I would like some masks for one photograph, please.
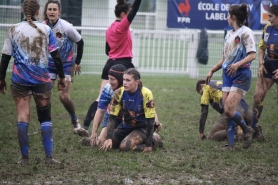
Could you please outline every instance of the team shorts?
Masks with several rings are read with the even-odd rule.
[[[102,71],[101,79],[103,79],[108,80],[109,78],[108,77],[108,73],[111,67],[116,64],[120,64],[124,65],[127,69],[130,68],[134,68],[134,66],[132,62],[132,58],[122,58],[120,59],[108,59]]]
[[[74,76],[74,68],[75,64],[73,62],[73,64],[68,66],[64,66],[64,70],[65,78],[66,81],[69,81],[73,82]],[[58,73],[57,69],[49,68],[48,68],[51,80],[55,80],[54,81],[58,78]]]
[[[50,82],[44,84],[27,86],[28,85],[17,84],[19,83],[12,82],[11,86],[10,87],[10,94],[14,97],[25,97],[29,95],[33,95],[34,98],[39,99],[44,99],[51,98],[52,94],[52,83]]]
[[[246,96],[245,95],[250,88],[252,80],[252,76],[250,68],[239,68],[237,71],[235,76],[228,76],[227,70],[225,68],[223,71],[223,82],[222,91],[225,92],[236,92],[242,95],[242,96]]]
[[[265,78],[272,79],[273,75],[274,75],[273,72],[274,71],[277,69],[278,69],[278,61],[276,60],[272,61],[266,60],[265,59],[264,66],[267,71],[267,72],[266,74],[264,70],[263,73],[263,77]],[[278,79],[274,79],[275,83],[278,84]]]
[[[131,128],[125,127],[123,123],[121,123],[114,131],[113,136],[112,138],[116,140],[121,142],[125,137],[131,133],[131,132],[136,130],[137,133],[140,134],[143,140],[143,143],[147,142],[146,141],[146,127],[135,128]]]

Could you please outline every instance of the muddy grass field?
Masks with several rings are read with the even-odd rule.
[[[62,165],[44,165],[44,153],[40,135],[38,131],[39,127],[34,102],[31,103],[31,119],[29,127],[30,141],[30,165],[18,165],[17,162],[20,158],[20,152],[16,132],[16,115],[14,102],[8,91],[5,95],[0,94],[0,132],[0,184],[124,184],[274,184],[278,184],[278,146],[277,133],[278,129],[277,98],[275,86],[269,91],[264,103],[264,109],[260,123],[263,128],[267,141],[263,144],[254,140],[251,147],[243,150],[241,141],[236,143],[235,151],[226,151],[221,149],[227,142],[217,142],[209,140],[200,141],[198,137],[198,123],[200,115],[200,97],[195,90],[196,79],[192,79],[185,77],[165,77],[143,76],[143,85],[147,86],[154,94],[156,110],[163,128],[159,133],[164,142],[164,148],[159,148],[151,153],[121,152],[114,150],[104,153],[96,148],[83,146],[78,142],[83,138],[73,134],[69,116],[59,101],[57,87],[54,88],[52,107],[52,117],[54,133],[54,157],[61,161]],[[82,124],[90,104],[97,98],[100,82],[100,75],[80,75],[75,78],[72,91],[71,98],[75,105],[77,114]],[[208,133],[211,127],[220,115],[210,107],[205,132]],[[253,79],[252,86],[246,97],[247,103],[252,107],[252,101],[256,79]],[[8,73],[7,81],[9,90],[10,81]]]

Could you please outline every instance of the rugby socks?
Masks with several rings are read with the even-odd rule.
[[[247,127],[246,123],[243,118],[241,114],[240,114],[237,110],[232,118],[233,121],[239,125],[242,129],[244,134],[249,132],[248,125]]]
[[[85,129],[88,129],[92,120],[93,120],[97,109],[98,103],[98,101],[94,101],[89,108],[86,116],[82,127]]]
[[[228,126],[227,134],[229,146],[234,146],[234,141],[235,127],[236,124],[235,123],[233,120],[230,120]]]
[[[252,124],[252,128],[256,128],[255,127],[259,120],[263,109],[263,102],[262,102],[258,104],[254,104],[253,109],[253,117]]]
[[[42,141],[44,148],[46,156],[52,156],[53,148],[53,140],[52,136],[53,132],[52,128],[52,124],[53,123],[49,122],[46,121],[41,123],[41,129]]]
[[[24,122],[18,122],[17,124],[18,130],[17,135],[18,133],[18,139],[20,147],[21,153],[23,157],[28,157],[29,143],[28,125],[28,123]]]

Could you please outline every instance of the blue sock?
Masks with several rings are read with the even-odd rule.
[[[236,124],[235,123],[233,120],[230,120],[228,126],[228,128],[227,133],[229,146],[233,146],[234,145],[234,141],[235,127]]]
[[[29,140],[28,127],[28,123],[24,122],[18,122],[17,126],[18,128],[18,139],[19,143],[22,156],[28,156],[29,144]]]
[[[247,125],[242,116],[237,110],[232,118],[233,121],[241,127],[244,133],[247,133],[248,132],[248,128]]]
[[[52,156],[53,148],[53,141],[52,134],[53,132],[52,127],[52,123],[50,122],[43,122],[42,121],[41,126],[42,142],[43,144],[46,156]]]

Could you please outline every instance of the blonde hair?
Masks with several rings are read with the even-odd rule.
[[[43,34],[42,30],[35,25],[32,19],[32,17],[33,19],[36,13],[40,8],[39,2],[36,0],[24,0],[23,4],[22,5],[22,10],[24,14],[25,15],[28,22],[31,26],[37,29],[40,34]]]

